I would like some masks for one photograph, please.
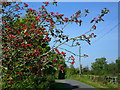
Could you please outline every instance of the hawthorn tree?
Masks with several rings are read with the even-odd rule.
[[[89,14],[89,10],[85,8],[85,12],[83,14],[79,9],[73,16],[72,14],[70,18],[64,16],[64,14],[61,14],[53,12],[48,12],[47,10],[47,6],[51,4],[56,5],[57,7],[57,2],[49,3],[51,2],[44,2],[42,6],[39,8],[39,12],[31,8],[27,8],[30,6],[28,4],[20,2],[2,2],[2,44],[3,48],[2,57],[2,63],[3,73],[2,71],[3,88],[45,88],[50,89],[51,83],[52,82],[54,82],[54,78],[50,80],[51,76],[54,76],[55,70],[59,69],[63,71],[64,71],[64,67],[63,67],[65,62],[69,62],[74,65],[75,61],[74,55],[78,56],[72,52],[66,49],[63,50],[67,51],[65,52],[60,52],[58,48],[62,45],[67,45],[71,47],[74,47],[80,45],[79,41],[83,40],[84,41],[88,42],[89,45],[90,43],[90,39],[96,37],[95,33],[90,33],[91,32],[95,30],[96,30],[96,24],[100,22],[101,21],[105,21],[101,18],[110,11],[105,8],[101,11],[101,15],[97,18],[96,17],[92,20],[89,22],[94,24],[91,27],[87,32],[82,35],[71,38],[68,37],[68,35],[64,35],[63,30],[69,23],[75,23],[80,25],[80,27],[82,22],[81,17],[85,17]],[[67,52],[68,52],[72,53],[70,57],[66,57],[66,53]],[[49,43],[53,41],[55,44],[51,47],[50,48]],[[22,14],[21,11],[25,11],[24,17],[21,17]],[[63,28],[58,28],[59,24],[63,26]],[[70,40],[71,42],[72,40],[72,45],[68,44]],[[62,58],[67,58],[68,60],[66,61]],[[91,34],[87,36],[88,32]],[[48,84],[44,84],[45,81]],[[83,55],[86,56],[88,55]]]

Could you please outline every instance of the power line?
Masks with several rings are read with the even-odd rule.
[[[120,23],[119,23],[116,25],[107,32],[102,36],[93,42],[94,43],[101,39],[108,34],[117,27]]]
[[[117,21],[114,19],[117,17],[115,17],[111,19],[112,23],[107,23],[109,24],[105,25],[106,26],[102,29],[97,30],[97,33],[99,30],[101,34],[101,30],[104,31],[105,29],[106,28],[110,26],[108,25],[110,25],[115,22],[113,21]]]

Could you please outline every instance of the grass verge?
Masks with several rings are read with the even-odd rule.
[[[90,78],[83,76],[75,75],[72,75],[66,79],[71,79],[79,81],[91,86],[96,87],[94,88],[99,88],[101,90],[114,90],[114,87],[116,90],[117,86],[116,84],[107,83],[109,84],[104,84],[101,82],[96,81],[92,81]]]

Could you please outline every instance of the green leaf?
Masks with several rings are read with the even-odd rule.
[[[92,19],[90,23],[93,23],[95,21],[93,20]]]
[[[42,48],[39,44],[38,48]]]

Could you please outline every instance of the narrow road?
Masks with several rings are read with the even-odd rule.
[[[72,79],[62,79],[62,80],[56,80],[56,82],[60,82],[63,83],[67,85],[67,88],[65,89],[64,90],[84,90],[85,89],[86,90],[86,89],[88,90],[91,89],[91,90],[100,90],[95,88],[91,86],[90,86],[83,83],[75,80],[72,80]],[[61,87],[61,88],[63,88]],[[62,90],[63,90],[63,89]]]

